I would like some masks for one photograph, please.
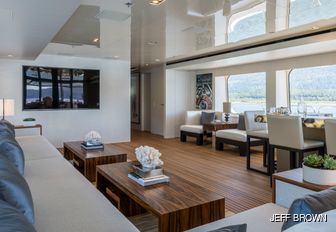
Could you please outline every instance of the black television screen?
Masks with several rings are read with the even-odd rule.
[[[100,105],[100,70],[75,69],[46,67],[23,66],[23,110],[48,109],[99,109]]]

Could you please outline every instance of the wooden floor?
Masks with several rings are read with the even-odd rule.
[[[225,147],[223,151],[217,151],[211,146],[210,142],[204,146],[196,146],[192,139],[186,143],[182,143],[177,139],[163,139],[162,137],[149,134],[144,132],[132,131],[132,138],[130,143],[119,143],[117,146],[126,150],[128,154],[128,159],[135,160],[134,149],[142,145],[152,146],[160,150],[164,164],[164,169],[168,170],[182,176],[187,179],[213,191],[225,197],[226,201],[226,209],[234,213],[238,213],[246,210],[266,203],[271,202],[271,188],[269,185],[269,177],[255,172],[246,170],[246,158],[240,157],[238,151],[232,147]],[[254,163],[261,166],[262,159],[260,153],[255,155]]]

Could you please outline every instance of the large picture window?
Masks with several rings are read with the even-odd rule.
[[[336,0],[290,0],[290,4],[289,27],[293,27],[302,25],[329,18],[336,17]]]
[[[266,73],[258,73],[235,75],[231,75],[228,80],[228,90],[229,100],[232,104],[232,111],[235,113],[241,113],[248,110],[265,110],[266,106]]]
[[[336,65],[331,66],[326,66],[307,68],[299,69],[295,69],[290,72],[289,79],[289,85],[291,110],[293,113],[297,113],[297,106],[299,102],[303,101],[307,106],[307,113],[332,113],[336,116]]]

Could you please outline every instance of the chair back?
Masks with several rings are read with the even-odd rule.
[[[267,123],[260,123],[255,121],[255,117],[258,115],[262,115],[266,113],[263,111],[245,111],[244,114],[246,131],[248,132],[249,131],[266,130],[267,130]]]
[[[200,125],[202,111],[186,111],[185,122],[186,125]]]
[[[336,119],[326,119],[325,122],[325,129],[326,145],[328,154],[336,155],[336,145],[335,141],[336,135]]]
[[[267,115],[268,127],[269,141],[271,145],[276,145],[291,148],[300,149],[304,149],[304,141],[302,124],[302,120],[300,116],[294,116],[272,115]]]

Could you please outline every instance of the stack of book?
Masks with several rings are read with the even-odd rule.
[[[163,169],[162,167],[158,167],[153,169],[151,168],[147,168],[143,167],[140,163],[136,162],[134,163],[133,164],[133,172],[129,173],[128,177],[132,180],[143,186],[148,186],[161,183],[165,183],[169,182],[170,178],[167,176],[163,174]]]
[[[135,173],[136,172],[132,172],[128,174],[128,177],[132,180],[136,182],[142,186],[148,186],[161,183],[165,183],[169,182],[169,177],[165,175],[154,176],[152,177],[143,178]]]
[[[98,144],[95,143],[95,144],[88,142],[82,142],[81,147],[85,149],[86,150],[93,150],[100,149],[104,149],[104,145],[102,143]]]

